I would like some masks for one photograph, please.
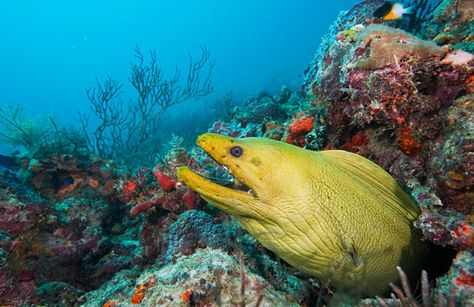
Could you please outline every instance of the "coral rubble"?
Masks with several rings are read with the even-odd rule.
[[[123,271],[111,280],[103,285],[98,290],[90,292],[81,298],[81,303],[85,306],[91,306],[97,304],[103,305],[108,302],[114,302],[115,306],[127,306],[139,303],[144,306],[189,306],[189,303],[200,306],[213,305],[251,304],[257,302],[262,306],[298,306],[296,299],[287,296],[282,292],[275,289],[262,277],[242,267],[235,258],[220,250],[208,248],[197,251],[188,257],[178,258],[176,262],[164,267],[153,266],[145,270],[137,277],[134,272]]]

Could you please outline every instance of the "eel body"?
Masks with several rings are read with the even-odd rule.
[[[185,167],[178,169],[178,178],[210,203],[238,219],[243,226],[262,244],[298,270],[328,282],[338,290],[363,296],[380,295],[387,291],[391,282],[398,282],[397,266],[401,267],[409,276],[417,273],[425,249],[413,224],[419,214],[418,207],[391,176],[380,167],[362,156],[344,151],[332,150],[315,152],[277,141],[261,138],[249,138],[237,139],[215,134],[203,134],[195,142],[220,164],[227,167],[237,182],[244,184],[249,190],[234,189],[214,183]]]

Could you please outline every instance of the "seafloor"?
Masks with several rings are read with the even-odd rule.
[[[2,159],[0,170],[0,306],[127,306],[135,304],[142,306],[297,306],[326,305],[335,291],[331,286],[296,271],[263,247],[232,218],[209,205],[194,192],[178,183],[175,175],[177,167],[185,165],[209,177],[227,180],[225,171],[207,156],[194,148],[183,148],[176,142],[154,169],[141,168],[134,172],[125,171],[124,167],[95,156],[48,153],[37,159],[21,158],[17,169]],[[384,1],[368,0],[341,14],[328,33],[305,72],[305,81],[296,92],[283,85],[280,95],[260,94],[236,105],[229,105],[225,119],[214,123],[208,131],[236,137],[263,136],[313,150],[341,149],[364,155],[388,171],[416,201],[422,212],[415,225],[423,234],[423,239],[448,249],[444,255],[431,260],[450,268],[431,278],[429,294],[436,304],[474,305],[474,299],[474,87],[474,2],[470,0],[445,0],[433,10],[407,26],[399,22],[385,22],[372,18],[372,12]],[[400,294],[384,299],[367,298],[359,304],[370,306],[399,306]]]

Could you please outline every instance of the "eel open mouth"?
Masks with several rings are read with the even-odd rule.
[[[225,143],[230,142],[229,138],[220,135],[204,134],[197,139],[196,144],[200,147],[215,161],[226,169],[233,180],[223,185],[221,180],[217,184],[213,178],[207,178],[194,172],[187,167],[180,167],[177,171],[178,179],[190,188],[201,195],[206,200],[219,207],[228,207],[236,204],[247,203],[251,201],[257,197],[256,193],[249,186],[244,178],[239,178],[242,176],[237,176],[233,170],[231,165],[225,165],[228,164],[215,157],[222,157],[222,151],[226,150]],[[226,211],[224,208],[219,208]]]
[[[178,179],[191,189],[200,194],[203,199],[209,203],[210,203],[226,213],[236,216],[251,216],[252,214],[248,212],[248,205],[254,202],[256,197],[252,192],[244,191],[223,186],[213,182],[192,171],[187,167],[180,167],[177,171]]]
[[[256,193],[249,187],[239,179],[232,175],[232,181],[225,181],[219,180],[213,177],[206,177],[202,175],[198,174],[187,167],[180,167],[177,172],[178,176],[178,180],[182,182],[187,186],[197,192],[201,193],[201,189],[204,187],[213,187],[215,186],[220,188],[224,191],[230,192],[231,191],[244,193],[256,197]],[[230,171],[229,174],[233,174]]]

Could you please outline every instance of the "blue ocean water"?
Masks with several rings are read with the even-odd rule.
[[[95,77],[104,80],[108,75],[124,85],[122,98],[127,100],[135,97],[128,81],[135,47],[139,46],[145,54],[149,50],[156,50],[159,64],[167,74],[172,75],[176,66],[186,70],[189,53],[198,58],[201,45],[207,46],[215,63],[212,79],[214,87],[213,93],[199,101],[188,101],[174,109],[178,115],[169,114],[168,118],[179,118],[180,108],[195,109],[196,113],[209,112],[207,103],[218,99],[230,91],[236,100],[264,91],[277,92],[283,84],[296,88],[300,86],[303,72],[319,44],[321,38],[342,9],[349,9],[356,1],[350,0],[327,2],[303,0],[295,2],[262,0],[258,1],[150,1],[111,1],[70,1],[48,0],[44,1],[6,0],[0,4],[0,26],[2,45],[0,49],[0,105],[13,104],[24,104],[26,113],[47,116],[53,115],[62,124],[73,125],[78,122],[77,112],[90,112],[85,89],[95,85]],[[169,124],[170,129],[177,125]]]

